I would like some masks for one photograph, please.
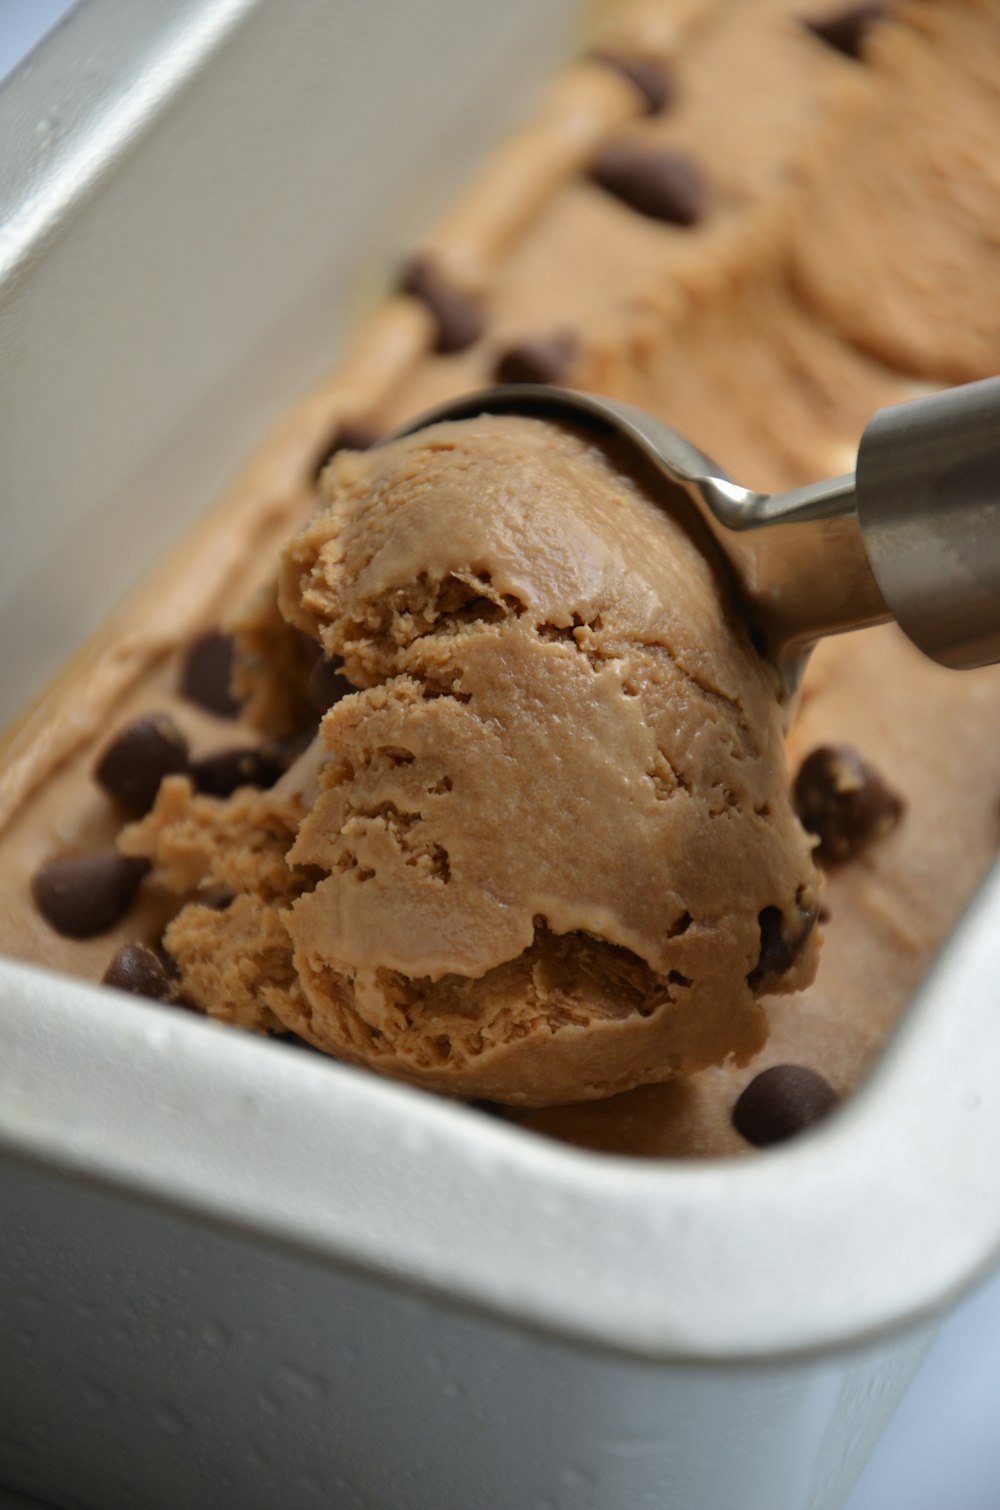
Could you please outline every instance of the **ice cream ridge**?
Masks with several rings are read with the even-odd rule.
[[[435,404],[499,381],[557,383],[634,403],[665,420],[747,485],[772,492],[848,471],[872,412],[935,387],[992,375],[1000,342],[998,7],[994,0],[645,0],[615,8],[440,222],[408,252],[339,364],[262,441],[217,509],[94,641],[7,741],[0,765],[0,951],[205,1014],[494,1109],[531,1130],[593,1149],[649,1156],[740,1154],[808,1128],[863,1081],[1000,843],[1000,683],[995,669],[955,674],[924,659],[893,626],[827,640],[814,651],[793,709],[688,524],[629,461],[592,435],[529,418],[481,417],[373,445]]]
[[[490,416],[433,427],[364,454],[341,453],[323,476],[325,506],[282,553],[280,611],[357,689],[328,710],[314,742],[271,791],[244,790],[228,800],[195,793],[188,777],[166,779],[151,815],[122,834],[122,851],[153,862],[154,875],[189,901],[164,936],[186,994],[205,1012],[252,1026],[285,1026],[323,1050],[440,1091],[528,1105],[584,1100],[754,1053],[766,1035],[760,996],[808,983],[814,968],[817,880],[806,835],[793,812],[784,758],[778,685],[687,529],[589,438],[533,418]],[[224,911],[198,904],[199,888],[236,893]]]

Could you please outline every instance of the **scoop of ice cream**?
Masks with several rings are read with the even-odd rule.
[[[767,1031],[758,996],[806,985],[814,970],[815,878],[808,841],[790,807],[776,675],[754,649],[713,568],[690,537],[683,505],[675,518],[605,446],[542,420],[495,416],[436,426],[370,453],[339,455],[324,476],[328,506],[286,548],[279,598],[284,617],[338,658],[356,691],[329,709],[314,746],[273,792],[195,798],[181,777],[168,781],[151,816],[127,832],[125,851],[152,858],[164,882],[180,889],[222,885],[241,894],[228,910],[185,907],[166,936],[187,993],[208,1011],[252,1023],[255,1002],[321,1050],[445,1092],[535,1105],[597,1097],[757,1051]],[[266,948],[253,948],[251,914],[267,918]],[[275,842],[294,882],[274,882]],[[255,804],[260,840],[247,842]]]

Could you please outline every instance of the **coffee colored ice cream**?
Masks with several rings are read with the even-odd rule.
[[[807,838],[791,808],[776,674],[754,648],[712,567],[687,533],[683,503],[674,517],[591,439],[534,419],[492,416],[437,426],[364,455],[342,453],[323,478],[327,506],[285,549],[279,596],[284,618],[342,662],[341,674],[360,690],[334,703],[310,751],[274,790],[229,800],[196,794],[184,777],[165,782],[151,815],[121,837],[126,854],[149,859],[166,886],[236,889],[238,899],[222,911],[195,904],[181,912],[164,939],[186,995],[211,1016],[249,1020],[255,1002],[318,1048],[444,1092],[538,1106],[587,1099],[755,1053],[767,1036],[760,996],[805,985],[814,971],[817,883]],[[232,865],[234,803],[246,825],[284,824],[289,872],[274,880],[275,851],[264,848],[244,873]],[[177,868],[176,852],[197,823],[209,837],[196,870]]]

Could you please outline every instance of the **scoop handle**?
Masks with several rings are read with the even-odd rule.
[[[856,486],[858,517],[866,553],[885,602],[908,636],[928,655],[950,668],[965,669],[1000,661],[1000,381],[1000,376],[933,394],[878,411],[864,432],[857,459]]]

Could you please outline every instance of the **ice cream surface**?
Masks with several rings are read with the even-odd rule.
[[[210,835],[202,873],[175,877],[184,890],[240,883],[242,906],[184,909],[165,936],[187,994],[209,1014],[246,1019],[253,1000],[318,1048],[442,1091],[533,1105],[588,1099],[754,1053],[767,1036],[760,995],[804,985],[814,971],[817,883],[807,838],[791,807],[775,671],[755,650],[714,569],[687,531],[687,509],[675,500],[674,515],[591,438],[534,418],[488,416],[433,427],[365,454],[341,453],[324,475],[326,506],[284,550],[279,593],[285,619],[342,662],[341,672],[359,691],[334,703],[299,766],[256,800],[260,823],[285,815],[292,882],[277,888],[267,850],[255,879],[233,875],[228,802],[165,783],[160,804],[121,840],[127,854],[170,868],[180,838],[199,820]]]
[[[615,1002],[640,1000],[652,973],[708,979],[674,961],[700,937],[693,926],[645,953],[652,920],[669,931],[683,888],[665,880],[660,896],[631,886],[595,921],[606,878],[573,862],[577,892],[506,910],[495,942],[416,925],[412,902],[451,893],[459,863],[495,883],[520,842],[554,854],[585,805],[596,837],[577,824],[575,856],[594,850],[611,817],[585,790],[604,754],[638,740],[638,712],[660,740],[667,695],[731,694],[730,670],[748,665],[711,610],[710,668],[675,643],[670,592],[642,653],[611,641],[642,640],[643,602],[624,596],[629,622],[514,611],[529,586],[526,563],[475,562],[461,516],[440,560],[456,565],[446,591],[411,590],[421,553],[401,540],[358,571],[350,592],[389,584],[381,614],[352,616],[338,571],[342,504],[389,461],[362,448],[434,403],[493,381],[554,380],[640,404],[673,425],[748,485],[775,490],[846,471],[871,412],[931,386],[992,373],[1000,290],[996,56],[1000,19],[994,0],[915,0],[847,7],[808,0],[645,0],[614,12],[596,45],[555,79],[534,113],[417,249],[340,364],[260,446],[214,517],[150,588],[125,608],[9,742],[0,769],[0,947],[11,956],[220,1013],[259,1031],[296,1036],[360,1059],[376,1045],[393,1073],[440,1012],[445,981],[484,982],[546,942],[571,944],[581,970],[591,937],[606,941],[587,986],[596,995],[610,956],[646,973],[641,992],[619,975]],[[813,656],[786,743],[796,805],[821,839],[823,947],[815,982],[795,994],[755,996],[748,933],[734,1014],[747,1045],[764,1010],[770,1035],[756,1054],[598,1100],[509,1112],[534,1130],[593,1148],[657,1156],[733,1154],[807,1121],[862,1082],[1000,841],[1000,691],[995,670],[955,675],[930,664],[891,628],[823,643]],[[558,820],[542,834],[507,824],[489,856],[456,843],[443,827],[459,800],[483,823],[466,789],[413,793],[427,720],[448,720],[454,760],[485,685],[406,701],[389,695],[402,677],[431,688],[431,663],[471,681],[486,642],[521,643],[536,620],[557,632],[533,635],[540,665],[601,694],[572,708],[608,737],[539,744],[522,777]],[[628,802],[657,800],[656,822],[695,817],[713,782],[669,797],[673,744],[661,766],[641,771]],[[123,750],[140,751],[156,806],[122,842],[156,858],[150,871],[116,850],[137,783],[121,780]],[[190,664],[224,643],[202,632],[239,624],[234,702],[224,675],[207,696]],[[416,758],[343,765],[340,748],[368,753],[369,712],[401,733],[387,748]],[[367,891],[399,925],[372,942],[342,899]],[[441,1072],[456,1070],[471,1021],[458,994],[449,1042],[427,1045]],[[725,781],[741,802],[704,829],[747,822],[753,761]],[[640,691],[619,721],[603,698],[628,660]],[[277,594],[254,595],[286,540],[305,524]],[[485,799],[523,803],[470,754],[464,767]],[[801,876],[789,862],[785,886],[767,899],[787,928]],[[724,698],[706,713],[711,740],[740,726]],[[491,734],[495,754],[529,728],[509,718]],[[531,976],[565,994],[566,980],[550,959]],[[310,968],[328,947],[345,953],[328,976]],[[627,1036],[611,1017],[591,1036],[599,1044]],[[762,750],[773,723],[744,706]],[[636,578],[660,595],[652,552]],[[364,976],[364,1002],[332,981]],[[776,839],[788,798],[769,796]],[[316,655],[321,636],[352,678]],[[507,965],[485,964],[503,933]],[[319,499],[317,469],[338,451]],[[368,971],[389,940],[401,954]],[[486,892],[464,901],[481,922]],[[415,632],[433,605],[437,632]],[[812,936],[791,974],[809,969]],[[628,769],[608,763],[601,789]],[[767,863],[792,857],[780,838]],[[77,930],[60,933],[39,905]],[[309,738],[312,752],[281,773]],[[413,601],[390,600],[408,582]]]

